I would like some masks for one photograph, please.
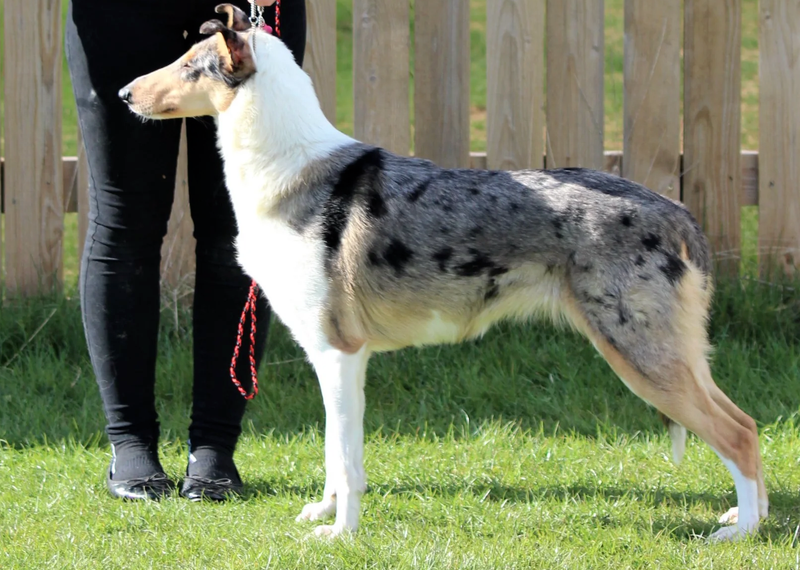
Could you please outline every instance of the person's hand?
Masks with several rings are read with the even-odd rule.
[[[270,6],[274,4],[276,0],[255,0],[255,4],[258,6],[267,7],[265,6]],[[248,0],[252,5],[253,1],[254,0]]]

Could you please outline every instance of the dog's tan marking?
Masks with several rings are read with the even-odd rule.
[[[215,48],[219,55],[225,67],[229,73],[232,73],[234,69],[234,63],[227,43],[222,33],[218,32],[213,35],[216,41]]]
[[[689,257],[687,245],[685,241],[681,241],[680,256],[683,261],[689,261]]]

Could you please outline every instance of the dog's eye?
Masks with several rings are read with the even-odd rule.
[[[191,69],[192,67],[190,62],[186,62],[180,67],[183,69]]]

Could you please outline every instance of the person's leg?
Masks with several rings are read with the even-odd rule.
[[[280,31],[280,36],[292,52],[298,65],[303,66],[306,38],[306,11],[305,0],[284,0],[281,4]],[[264,16],[267,24],[273,25],[275,17],[275,5],[265,9]]]
[[[135,77],[153,70],[180,56],[184,48],[181,25],[165,7],[173,2],[74,0],[70,7],[66,31],[66,51],[88,161],[90,177],[89,226],[81,264],[80,285],[81,304],[86,337],[107,420],[107,432],[114,454],[110,478],[116,481],[143,479],[162,472],[157,453],[158,424],[154,402],[154,390],[159,308],[159,277],[160,249],[169,216],[173,194],[180,123],[175,121],[141,123],[118,98],[117,91]]]
[[[229,369],[236,340],[238,323],[247,297],[251,281],[236,261],[234,241],[238,232],[231,202],[225,185],[221,159],[216,144],[216,129],[212,119],[187,120],[188,161],[190,202],[196,241],[196,279],[193,311],[194,381],[192,421],[189,429],[190,458],[182,493],[189,498],[207,497],[221,499],[227,491],[236,490],[242,484],[232,458],[239,435],[246,402],[230,380]],[[257,308],[256,363],[260,362],[266,340],[269,323],[269,309],[265,298],[259,297]],[[251,388],[249,361],[249,335],[245,333],[236,375],[247,389]],[[208,6],[199,6],[194,15],[197,21],[191,26],[187,42],[191,44],[201,38],[197,32],[202,22],[215,17],[213,9],[215,2],[207,2]],[[248,3],[240,0],[237,4],[243,9],[248,9]]]

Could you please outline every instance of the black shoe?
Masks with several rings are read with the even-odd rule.
[[[240,494],[243,487],[240,477],[232,458],[232,451],[228,451],[212,446],[201,446],[191,451],[183,484],[181,490],[182,496],[193,501],[207,500],[222,501]]]
[[[234,496],[240,496],[243,486],[240,480],[235,481],[229,478],[211,479],[203,477],[186,475],[180,493],[184,497],[192,501],[210,500],[213,501],[224,501]]]
[[[113,480],[109,470],[107,477],[107,486],[110,493],[113,497],[130,500],[158,500],[163,498],[170,494],[175,488],[174,483],[163,473],[156,473],[147,477],[124,480]]]

